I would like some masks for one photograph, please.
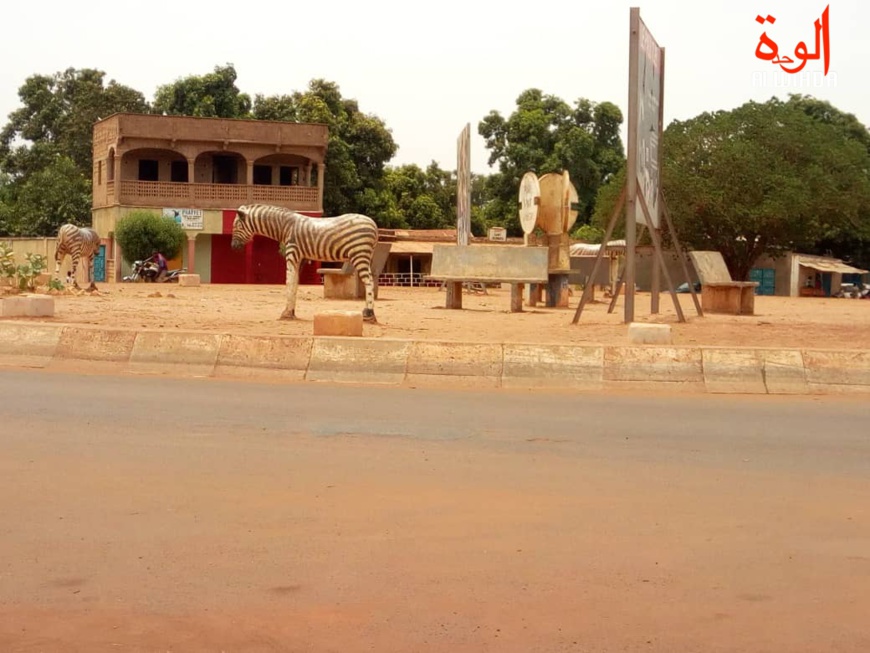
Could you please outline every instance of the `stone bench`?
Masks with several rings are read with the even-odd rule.
[[[432,266],[427,278],[447,283],[446,309],[462,309],[462,291],[464,283],[505,283],[511,285],[511,312],[522,312],[523,294],[526,284],[542,284],[548,282],[548,249],[542,247],[471,245],[462,247],[436,244],[433,248]]]
[[[321,275],[323,282],[323,299],[365,299],[365,286],[349,261],[339,268],[317,268],[317,273]],[[378,278],[385,266],[391,249],[391,243],[376,243],[372,264],[372,272],[374,279],[374,299],[378,298]]]
[[[759,282],[751,282],[733,281],[722,256],[719,251],[692,251],[690,255],[701,283],[701,303],[703,312],[738,315],[754,315],[754,308],[755,290]]]

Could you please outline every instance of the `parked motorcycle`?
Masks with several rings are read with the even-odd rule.
[[[140,282],[152,283],[156,282],[159,272],[157,264],[151,261],[144,261],[138,260],[134,262],[131,274],[123,278],[124,282]],[[168,270],[166,275],[162,281],[164,283],[177,283],[179,275],[186,272],[186,268],[178,268],[180,269]]]
[[[833,295],[834,297],[841,298],[864,299],[870,299],[870,284],[863,284],[843,283],[839,291]]]

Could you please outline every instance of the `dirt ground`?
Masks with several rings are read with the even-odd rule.
[[[324,310],[363,310],[364,301],[323,300],[321,286],[300,286],[297,303],[297,322],[279,321],[286,299],[284,286],[210,285],[187,289],[173,284],[101,284],[99,294],[57,295],[54,322],[101,325],[124,328],[151,328],[265,335],[312,335],[314,314]],[[575,291],[568,309],[524,308],[523,314],[510,314],[510,288],[489,289],[487,295],[464,293],[462,311],[445,310],[445,292],[435,288],[405,288],[381,287],[375,306],[379,324],[364,326],[365,337],[486,342],[506,342],[622,344],[628,340],[621,297],[612,315],[607,313],[609,300],[596,292],[595,302],[586,307],[577,326],[571,324],[581,293]],[[670,295],[661,296],[661,315],[650,315],[650,294],[641,292],[636,299],[636,321],[671,323],[676,345],[867,349],[870,330],[870,301],[849,299],[756,297],[755,316],[707,315],[699,318],[689,293],[678,296],[688,322],[679,324]]]

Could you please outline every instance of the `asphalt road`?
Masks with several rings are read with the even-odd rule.
[[[870,646],[870,410],[866,399],[625,396],[422,390],[54,374],[30,371],[0,371],[0,651],[742,651],[868,651]]]

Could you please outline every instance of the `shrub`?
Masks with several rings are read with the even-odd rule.
[[[17,267],[18,281],[19,290],[27,290],[34,291],[36,288],[36,280],[41,273],[47,269],[47,261],[45,256],[38,254],[26,253],[26,263]]]
[[[0,243],[0,277],[7,279],[11,279],[16,276],[17,270],[15,263],[15,256],[11,244],[4,242]]]
[[[172,220],[150,211],[134,211],[118,221],[114,236],[121,248],[123,258],[129,265],[138,260],[148,259],[155,249],[159,251],[168,259],[173,259],[181,252],[186,240],[186,234],[180,225]]]

